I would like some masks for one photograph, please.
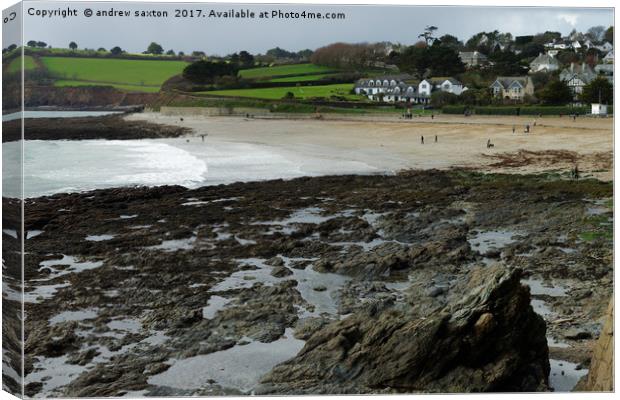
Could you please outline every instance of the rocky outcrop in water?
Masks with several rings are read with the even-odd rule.
[[[264,380],[260,391],[267,393],[306,394],[313,393],[366,393],[388,391],[418,392],[536,391],[545,389],[549,372],[548,350],[545,335],[545,322],[531,309],[529,290],[519,283],[520,271],[497,266],[492,268],[478,268],[471,271],[447,306],[429,315],[419,315],[407,307],[386,307],[358,313],[319,331],[312,336],[297,357],[275,368]]]
[[[121,140],[155,138],[178,137],[190,133],[190,128],[158,124],[141,121],[128,121],[117,115],[107,115],[109,116],[72,118],[68,122],[67,118],[37,118],[24,120],[24,135],[26,140],[77,140],[98,139]],[[2,138],[3,142],[17,141],[21,139],[21,120],[3,122],[3,133]]]

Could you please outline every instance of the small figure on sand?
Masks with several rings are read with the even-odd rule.
[[[182,122],[185,120],[181,117],[180,120]]]
[[[524,131],[524,133],[529,133],[530,131],[530,125],[528,124],[526,124]]]
[[[534,128],[537,124],[536,118],[533,123]]]
[[[207,134],[202,134],[200,135],[201,137],[203,143],[205,140],[205,136],[207,136]]]
[[[572,179],[578,180],[579,179],[579,175],[578,164],[575,164],[571,171],[571,175]]]
[[[494,144],[490,142],[492,141],[489,139],[487,141],[487,148],[491,148],[494,147]]]
[[[439,136],[435,135],[435,140],[434,140],[436,144],[438,141],[438,137]]]
[[[434,118],[434,114],[435,113],[431,114],[431,118],[433,121]]]
[[[421,144],[424,144],[424,136],[421,136]]]
[[[512,133],[515,134],[516,128],[516,127],[514,124],[512,127]]]
[[[577,121],[576,120],[577,114],[573,114],[573,122]]]

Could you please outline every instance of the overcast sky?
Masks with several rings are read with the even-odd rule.
[[[130,52],[143,52],[151,41],[159,42],[164,48],[188,53],[194,50],[201,50],[209,54],[223,55],[244,50],[256,53],[278,46],[289,50],[314,49],[337,41],[352,42],[392,41],[407,44],[416,43],[418,34],[428,25],[438,26],[438,36],[448,33],[465,40],[477,32],[497,30],[515,35],[525,35],[550,30],[566,34],[574,28],[584,32],[593,25],[609,26],[613,24],[613,9],[556,8],[384,6],[262,5],[242,5],[185,4],[105,3],[40,2],[24,1],[24,23],[25,41],[32,40],[44,41],[55,47],[67,47],[70,41],[76,41],[81,49],[119,46]],[[258,19],[174,18],[174,10],[178,8],[224,11],[230,9],[249,9],[257,13],[279,9],[283,11],[345,12],[346,20]],[[78,16],[66,18],[57,17],[45,18],[28,15],[28,9],[45,10],[64,9],[68,7],[78,11]],[[86,7],[94,11],[115,9],[132,11],[132,18],[84,17]],[[168,18],[160,19],[133,17],[134,10],[164,10],[169,12]],[[11,35],[3,37],[3,48],[10,44]]]

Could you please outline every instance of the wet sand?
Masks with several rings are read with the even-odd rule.
[[[482,116],[470,117],[442,115],[404,120],[388,117],[362,118],[325,116],[324,120],[294,119],[184,116],[182,122],[179,116],[167,116],[156,113],[141,113],[127,116],[127,120],[139,120],[193,128],[195,140],[202,141],[200,135],[206,135],[205,141],[243,142],[269,146],[276,152],[292,152],[330,160],[339,159],[364,163],[380,172],[407,169],[418,169],[462,167],[490,172],[531,173],[545,171],[567,172],[577,163],[581,172],[603,180],[612,180],[613,119],[579,118],[575,121],[568,117],[541,117]],[[529,134],[522,133],[526,124],[530,124],[531,130]],[[489,138],[494,147],[486,148]],[[517,131],[512,133],[513,124]],[[423,135],[425,144],[420,143]]]

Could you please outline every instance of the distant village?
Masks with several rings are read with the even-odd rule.
[[[610,95],[613,82],[614,49],[613,44],[613,28],[594,27],[584,34],[574,31],[566,37],[557,32],[546,32],[538,35],[515,37],[497,32],[477,34],[464,44],[450,34],[440,38],[428,40],[436,28],[428,26],[426,32],[419,37],[426,39],[413,46],[418,48],[418,52],[397,46],[386,49],[386,62],[380,66],[395,73],[383,72],[360,79],[355,83],[354,92],[378,102],[439,105],[483,102],[497,104],[535,103],[550,104],[585,104],[594,100],[583,96],[589,85],[598,85],[592,91],[595,97],[601,98],[603,80],[608,83],[605,100],[611,103]],[[431,61],[427,68],[418,69],[402,72],[403,68],[407,69],[407,62],[399,57],[406,52],[423,55],[422,49],[428,49],[436,46],[443,46],[455,51],[464,69],[454,66],[454,75],[442,76],[433,76],[433,70],[438,69]],[[411,65],[417,66],[415,56]],[[390,60],[397,61],[391,65]]]

